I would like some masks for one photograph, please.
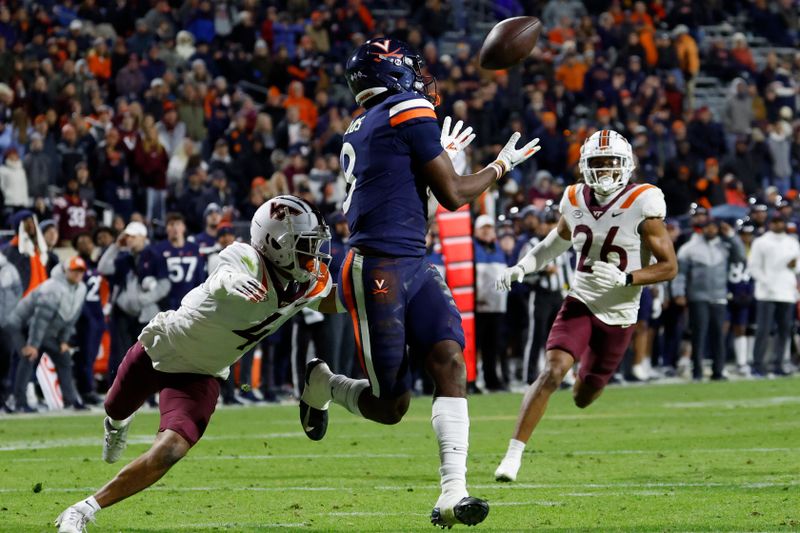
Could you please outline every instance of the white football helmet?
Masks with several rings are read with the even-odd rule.
[[[302,282],[321,279],[326,269],[321,265],[330,261],[331,256],[322,251],[323,245],[329,244],[331,234],[320,212],[307,201],[292,195],[280,195],[271,199],[258,208],[251,222],[251,245],[272,263],[290,273],[295,280]]]
[[[633,154],[631,146],[624,136],[614,130],[602,130],[596,132],[586,139],[581,149],[579,163],[579,169],[586,184],[601,196],[607,196],[624,188],[627,184],[635,167]]]

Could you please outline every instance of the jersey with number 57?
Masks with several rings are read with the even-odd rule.
[[[349,244],[365,251],[373,251],[387,256],[422,257],[426,254],[425,236],[427,227],[427,184],[417,176],[417,169],[439,155],[443,150],[440,140],[441,133],[432,102],[413,91],[390,96],[353,120],[344,135],[340,159],[344,175],[349,186],[348,193],[343,206],[351,232]]]
[[[151,359],[156,370],[173,373],[197,373],[226,378],[229,373],[229,367],[260,340],[269,335],[304,307],[316,307],[331,290],[332,282],[326,267],[322,265],[321,276],[304,282],[292,282],[285,288],[261,255],[249,244],[233,243],[220,253],[218,266],[203,284],[195,288],[184,297],[179,309],[158,313],[144,329],[139,338]],[[266,298],[256,303],[226,291],[226,277],[245,275],[259,282],[267,289]]]
[[[599,320],[610,325],[628,325],[636,323],[642,286],[619,287],[611,292],[594,282],[591,266],[594,261],[602,261],[617,265],[623,272],[632,272],[650,264],[651,252],[643,243],[639,230],[641,223],[648,218],[665,218],[666,208],[663,194],[658,187],[647,184],[629,184],[623,188],[604,206],[600,206],[590,188],[584,184],[577,184],[567,188],[560,205],[560,210],[570,230],[572,243],[577,255],[577,261],[574,281],[569,294],[584,303]]]

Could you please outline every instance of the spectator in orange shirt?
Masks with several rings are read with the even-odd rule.
[[[290,84],[287,97],[283,104],[284,108],[297,107],[300,114],[299,119],[310,127],[312,131],[315,129],[318,119],[318,112],[312,100],[304,95],[304,88],[301,82],[295,81]]]
[[[574,41],[576,34],[573,28],[574,21],[568,17],[561,17],[558,25],[548,32],[548,39],[552,44],[561,45],[568,41]]]
[[[732,36],[730,53],[731,57],[739,69],[745,69],[751,72],[755,72],[756,68],[752,53],[748,45],[746,38],[743,33],[737,32]]]
[[[89,69],[96,78],[103,82],[107,81],[111,76],[111,60],[106,42],[103,38],[97,38],[94,43],[94,47],[87,52],[87,62]]]
[[[687,78],[691,79],[695,77],[699,71],[700,67],[700,61],[697,43],[689,33],[687,25],[680,24],[673,29],[673,44],[677,52],[680,69]]]
[[[588,68],[581,57],[576,52],[571,52],[562,64],[556,70],[555,76],[557,80],[562,82],[567,90],[573,93],[579,93],[583,91],[585,76]]]

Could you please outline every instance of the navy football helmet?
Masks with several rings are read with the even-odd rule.
[[[363,105],[369,98],[388,91],[393,93],[416,92],[435,105],[438,103],[434,77],[422,75],[424,63],[422,56],[407,44],[399,40],[390,38],[374,38],[367,41],[354,51],[347,62],[345,75],[350,89],[359,105]]]

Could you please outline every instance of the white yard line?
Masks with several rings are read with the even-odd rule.
[[[601,489],[615,489],[619,494],[664,495],[661,490],[639,490],[646,489],[718,488],[723,487],[748,489],[794,486],[800,485],[800,480],[790,479],[786,481],[761,481],[734,483],[710,482],[663,482],[641,483],[630,482],[610,483],[543,483],[537,484],[515,483],[471,484],[469,488],[479,490],[538,489],[582,489],[586,490]],[[251,492],[324,492],[358,490],[369,490],[397,492],[406,491],[410,488],[416,491],[436,491],[440,490],[435,482],[424,485],[407,485],[364,487],[298,486],[247,487],[209,486],[157,486],[148,488],[147,491],[178,492],[212,492],[216,491]],[[51,487],[44,485],[42,492],[90,492],[96,489],[92,487]],[[32,490],[27,488],[0,488],[0,493],[26,493]],[[578,495],[608,496],[609,492],[594,493],[590,492],[583,493],[569,492],[564,495]],[[533,501],[531,505],[546,505],[546,503]],[[624,489],[638,489],[632,491]]]
[[[780,405],[800,404],[800,396],[783,396],[779,397],[761,398],[730,400],[710,400],[691,402],[671,402],[663,404],[664,407],[678,409],[695,409],[718,408],[734,409],[743,408],[761,408],[772,407]]]
[[[624,449],[616,450],[582,450],[536,451],[534,455],[559,456],[634,455],[653,455],[664,452],[667,457],[674,455],[690,455],[694,453],[709,454],[736,453],[800,453],[800,447],[780,447],[772,448],[754,447],[752,448],[705,448],[662,451],[657,449],[641,450]],[[214,455],[188,455],[189,460],[218,461],[237,460],[241,459],[264,460],[289,459],[399,459],[430,457],[428,453],[347,453],[341,454],[329,453],[319,454],[236,454]],[[62,439],[45,442],[33,441],[17,441],[5,446],[0,446],[0,451],[11,451],[95,446],[100,449],[101,443],[99,439],[80,438],[82,439]],[[42,457],[12,458],[13,462],[42,462],[85,461],[85,456],[74,457]],[[134,436],[129,439],[129,444],[150,444],[153,439],[149,436]],[[221,440],[257,440],[274,437],[267,435],[261,435],[250,437],[229,437]],[[479,452],[470,454],[471,457],[500,457],[500,453]]]

